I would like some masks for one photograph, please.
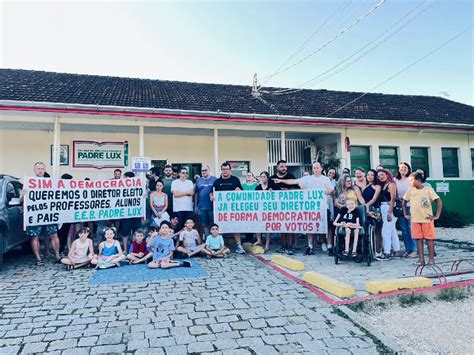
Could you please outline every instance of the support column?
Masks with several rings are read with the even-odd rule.
[[[139,156],[142,157],[144,156],[144,126],[142,125],[140,126],[139,127]]]
[[[214,130],[214,176],[218,176],[220,170],[219,167],[219,161],[218,142],[218,130],[216,127]]]
[[[281,158],[282,160],[286,160],[286,133],[285,131],[281,131]]]
[[[53,147],[53,157],[52,162],[53,166],[52,167],[53,171],[52,172],[52,177],[57,180],[60,176],[59,171],[60,173],[60,125],[59,116],[55,116],[54,121],[54,126]]]

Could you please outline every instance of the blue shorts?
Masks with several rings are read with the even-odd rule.
[[[33,226],[28,226],[26,229],[26,235],[30,237],[31,238],[38,237],[43,233],[47,236],[54,235],[52,234],[57,234],[58,230],[58,226],[55,224],[51,225]]]
[[[199,219],[201,226],[206,227],[208,227],[215,223],[214,222],[213,210],[199,210]]]

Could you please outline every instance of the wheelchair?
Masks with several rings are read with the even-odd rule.
[[[362,263],[365,259],[365,261],[369,267],[374,259],[375,225],[367,222],[366,205],[361,205],[357,207],[360,215],[359,222],[361,226],[359,230],[359,239],[357,249],[357,256],[355,257],[341,255],[344,250],[345,228],[341,227],[336,227],[334,249],[334,261],[336,265],[341,261],[353,259],[357,263]],[[353,237],[351,239],[350,246],[350,250],[352,250]]]

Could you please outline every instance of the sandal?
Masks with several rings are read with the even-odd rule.
[[[350,251],[343,251],[342,254],[344,256],[348,256],[349,252]]]
[[[353,252],[352,255],[353,258],[357,257],[357,253],[355,252]]]
[[[37,259],[36,262],[36,266],[43,266],[44,264],[43,260],[41,259]]]

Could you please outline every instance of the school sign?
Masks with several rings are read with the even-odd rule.
[[[322,189],[315,190],[292,190],[270,191],[227,191],[215,193],[214,218],[222,233],[256,233],[327,233],[327,198]]]

